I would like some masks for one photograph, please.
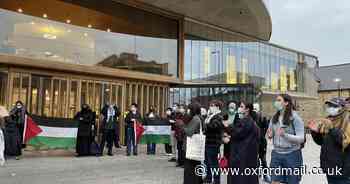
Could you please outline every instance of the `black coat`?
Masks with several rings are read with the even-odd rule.
[[[231,140],[230,142],[231,146],[229,166],[232,168],[239,168],[239,172],[244,172],[245,168],[258,168],[258,159],[259,133],[259,129],[256,124],[254,120],[250,117],[246,117],[246,118],[238,120],[230,127],[231,131]],[[236,175],[229,175],[228,181],[231,181],[232,184],[259,184],[258,176],[243,176],[240,174]]]
[[[142,122],[142,118],[140,113],[138,111],[134,114],[130,111],[127,115],[125,119],[125,126],[128,128],[134,128],[134,122],[130,120],[135,119],[139,122]]]
[[[5,117],[5,123],[6,123],[4,131],[5,143],[5,154],[11,156],[20,156],[21,154],[22,142],[19,129],[14,119],[10,117]]]
[[[77,136],[92,136],[94,132],[92,132],[92,126],[95,126],[95,120],[96,116],[95,113],[90,110],[82,110],[76,114],[74,119],[78,120],[79,122],[78,128],[78,132]]]
[[[335,128],[335,129],[330,130],[329,134],[323,135],[318,133],[312,132],[311,134],[313,138],[316,143],[317,144],[321,146],[321,150],[320,159],[321,167],[326,174],[328,170],[332,171],[334,167],[335,168],[342,168],[341,172],[344,178],[345,177],[350,177],[350,147],[347,147],[343,153],[342,146],[342,133],[340,129]]]
[[[101,131],[105,131],[103,130],[108,129],[107,126],[107,121],[108,111],[108,107],[107,105],[102,108],[101,113],[103,116],[104,117],[102,123]],[[112,128],[113,130],[117,128],[118,119],[121,114],[121,113],[118,107],[116,106],[112,107],[114,108],[115,114],[113,119],[114,121]]]
[[[206,146],[207,145],[221,145],[222,143],[222,136],[225,128],[223,122],[223,116],[221,113],[215,115],[211,118],[209,123],[205,124]]]

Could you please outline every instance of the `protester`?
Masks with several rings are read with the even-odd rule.
[[[205,164],[207,167],[207,175],[205,179],[205,183],[209,183],[220,184],[220,175],[217,175],[217,173],[214,177],[211,171],[212,168],[218,168],[219,166],[218,160],[218,156],[222,142],[222,137],[224,130],[223,118],[223,114],[221,113],[222,103],[221,101],[214,100],[209,103],[209,106],[210,104],[208,116],[205,121],[205,127],[206,125],[205,133],[206,137],[205,154]]]
[[[325,103],[327,116],[326,119],[312,120],[308,123],[308,127],[310,128],[313,139],[317,144],[321,146],[321,153],[320,157],[321,167],[326,175],[329,184],[350,184],[350,117],[350,112],[348,108],[346,108],[347,104],[343,99],[339,98],[333,98]],[[340,171],[340,173],[336,173],[336,169]]]
[[[207,117],[208,113],[207,114],[207,109],[205,107],[201,107],[200,111],[201,110],[200,116],[203,122]]]
[[[237,112],[237,106],[235,101],[230,101],[227,106],[227,111],[225,115],[224,116],[224,121],[225,131],[224,129],[225,135],[223,136],[229,136],[230,132],[229,126],[230,127],[236,120],[237,117],[238,119]],[[224,155],[229,161],[230,157],[230,153],[231,147],[230,149],[230,144],[224,144]]]
[[[169,122],[172,120],[172,110],[171,108],[167,108],[166,110],[166,114],[165,112],[166,116],[165,119],[171,127],[171,131],[173,131],[173,123]],[[167,155],[168,156],[172,156],[172,145],[170,144],[165,144],[165,151]]]
[[[228,103],[227,113],[228,115],[228,124],[229,122],[228,126],[234,123],[235,119],[237,116],[237,103],[234,101],[232,101]]]
[[[110,104],[110,105],[107,106],[107,105],[101,110],[101,114],[103,119],[102,122],[101,133],[102,131],[102,138],[100,147],[101,149],[101,155],[103,155],[105,144],[107,141],[108,154],[109,156],[113,156],[113,143],[115,139],[115,130],[117,126],[118,122],[118,117],[120,116],[120,112],[118,108],[114,105]]]
[[[9,116],[9,112],[7,111],[5,107],[1,106],[0,107],[0,166],[4,166],[5,164],[5,139],[4,132],[5,122],[4,118],[8,116]]]
[[[160,118],[158,114],[156,114],[156,111],[154,107],[152,106],[150,106],[149,113],[146,114],[145,119],[145,124],[149,123],[151,121],[159,120]],[[147,154],[150,155],[155,155],[156,153],[156,144],[153,142],[147,142]]]
[[[267,168],[268,168],[266,159],[267,147],[266,133],[269,126],[269,123],[266,117],[263,117],[263,116],[260,110],[260,104],[256,103],[253,104],[254,110],[252,113],[253,120],[255,121],[258,126],[260,130],[259,149],[259,159],[260,167],[264,169]],[[269,175],[264,175],[263,178],[265,182],[270,183],[271,183],[271,179]]]
[[[15,114],[11,114],[10,116],[4,118],[5,120],[5,155],[8,156],[15,156],[16,160],[19,160],[21,155],[22,155],[22,142],[20,132],[16,119],[17,118]]]
[[[76,114],[74,118],[78,121],[79,121],[77,137],[76,146],[76,150],[77,156],[89,156],[90,154],[90,147],[93,140],[93,133],[95,125],[95,119],[94,114],[90,108],[87,104],[83,104],[82,107],[81,111]]]
[[[186,137],[190,137],[195,134],[197,134],[200,132],[200,128],[202,123],[202,121],[200,117],[201,113],[200,104],[196,103],[193,103],[188,106],[190,116],[190,120],[191,119],[189,123],[185,125],[184,129],[185,135]],[[202,177],[195,173],[197,167],[201,165],[201,162],[187,159],[185,159],[184,164],[184,184],[201,184],[202,182]],[[184,146],[184,150],[186,153],[186,140],[185,138]]]
[[[304,131],[304,123],[300,116],[294,110],[293,100],[288,94],[282,94],[277,96],[274,106],[277,111],[273,117],[269,125],[268,133],[268,137],[273,140],[273,149],[271,155],[271,161],[270,168],[292,169],[301,168],[303,164],[303,160],[302,155],[301,146],[304,142],[305,138]],[[285,183],[292,184],[296,184],[300,183],[302,177],[300,173],[298,174],[295,173],[287,175],[282,173],[273,172],[271,178],[273,184]]]
[[[121,145],[120,140],[120,125],[119,118],[121,114],[121,112],[120,108],[116,105],[114,105],[114,107],[115,111],[119,113],[120,114],[116,117],[117,119],[117,124],[115,128],[114,137],[114,144],[115,148],[121,148],[120,143]]]
[[[172,108],[171,114],[169,122],[171,123],[171,142],[173,154],[173,157],[168,161],[171,162],[176,162],[177,160],[177,146],[176,131],[176,114],[178,111],[179,104],[175,103]]]
[[[28,113],[25,107],[24,106],[23,102],[19,101],[17,101],[15,106],[10,112],[11,117],[12,115],[12,120],[16,122],[19,132],[19,134],[21,143],[21,147],[24,148],[25,146],[25,144],[23,142],[23,136],[25,120],[25,115],[28,114]]]
[[[179,105],[178,111],[176,114],[175,133],[175,135],[177,143],[177,152],[178,150],[177,159],[177,163],[176,167],[183,167],[184,163],[185,155],[185,153],[183,149],[184,139],[184,129],[186,118],[186,112],[185,105]]]
[[[130,107],[130,110],[125,119],[125,123],[127,128],[127,156],[130,156],[132,150],[135,157],[138,153],[137,151],[137,147],[136,136],[134,130],[134,123],[141,123],[141,115],[138,111],[138,106],[136,103],[132,103]]]
[[[230,142],[231,146],[229,166],[230,168],[239,169],[240,173],[236,175],[229,175],[228,178],[229,184],[259,184],[258,176],[253,174],[251,175],[247,175],[243,173],[246,168],[253,169],[258,167],[258,149],[259,133],[259,129],[252,117],[253,111],[253,105],[241,101],[238,111],[238,118],[235,123],[231,125],[231,140]]]

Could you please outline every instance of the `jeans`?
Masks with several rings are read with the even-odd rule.
[[[156,153],[156,144],[154,143],[148,143],[147,146],[147,154],[151,155],[155,155]]]
[[[277,153],[276,151],[272,151],[271,156],[271,163],[270,168],[281,168],[291,169],[289,168],[296,169],[301,169],[303,165],[303,161],[302,154],[301,150],[297,150],[290,153],[285,154]],[[285,183],[290,184],[299,184],[301,180],[302,175],[293,175],[292,173],[289,175],[282,175],[281,173],[277,173],[277,169],[275,174],[272,171],[272,181]]]
[[[134,128],[130,127],[128,127],[127,130],[127,155],[130,155],[131,154],[131,150],[133,150],[133,154],[136,155],[137,155],[137,143],[135,141],[135,135]]]
[[[217,175],[213,176],[213,174],[211,172],[212,168],[219,168],[218,156],[220,149],[220,145],[206,145],[205,148],[205,164],[207,168],[207,175],[205,181],[208,183],[212,183],[212,182],[214,178],[214,184],[220,184],[220,175]]]
[[[327,176],[328,184],[350,184],[350,178],[343,178],[337,177]]]
[[[178,165],[182,165],[180,166],[184,165],[185,156],[185,152],[183,148],[183,146],[184,142],[182,141],[177,141],[178,158],[177,161]]]

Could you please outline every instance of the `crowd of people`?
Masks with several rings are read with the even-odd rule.
[[[135,138],[136,134],[134,128],[135,124],[164,118],[171,127],[171,143],[164,145],[166,153],[171,157],[169,162],[176,162],[176,167],[184,167],[184,184],[218,184],[222,183],[220,174],[212,173],[213,168],[226,167],[240,169],[237,171],[242,172],[247,168],[281,168],[292,169],[304,167],[302,150],[305,146],[307,129],[311,131],[312,137],[317,144],[321,146],[321,167],[326,174],[329,184],[345,184],[350,183],[350,109],[350,99],[335,98],[325,102],[325,109],[327,116],[323,118],[311,120],[305,124],[302,118],[298,115],[291,96],[284,94],[279,94],[273,103],[276,113],[270,118],[263,116],[259,104],[232,101],[226,102],[215,100],[209,102],[208,108],[196,102],[187,105],[181,104],[175,104],[170,108],[166,108],[165,117],[160,117],[156,112],[155,107],[151,106],[148,113],[142,116],[138,110],[138,105],[133,103],[125,117],[126,156],[138,154],[138,144]],[[103,156],[105,146],[109,156],[113,156],[113,147],[120,148],[119,132],[121,111],[116,105],[107,104],[102,108],[100,116],[101,123],[98,128],[96,122],[96,113],[91,110],[88,104],[83,104],[81,109],[74,118],[79,122],[76,149],[77,156],[87,156],[92,155]],[[14,156],[17,160],[22,154],[21,150],[26,146],[22,141],[26,111],[23,103],[18,101],[8,115],[2,115],[0,134],[0,151],[7,156]],[[302,178],[302,174],[283,174],[272,172],[271,175],[247,175],[243,173],[227,175],[228,184],[258,184],[260,176],[267,183],[280,184],[278,183],[299,184]],[[187,157],[185,152],[189,149],[187,141],[194,135],[201,133],[205,134],[204,160],[194,160]],[[271,161],[269,167],[266,159],[268,140],[272,141]],[[156,143],[148,142],[147,147],[147,154],[156,155]],[[202,165],[206,165],[206,174],[202,177],[196,173],[196,168]],[[334,175],[329,173],[329,169],[341,168],[341,175]],[[102,137],[99,145],[96,141],[97,129]],[[219,163],[221,159],[227,160],[227,165],[223,166]],[[4,158],[0,154],[0,164],[4,164]]]

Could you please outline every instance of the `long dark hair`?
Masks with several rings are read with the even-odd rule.
[[[238,107],[242,104],[244,104],[245,108],[248,109],[249,115],[251,117],[255,120],[256,119],[254,111],[254,108],[252,103],[247,103],[243,101],[240,102]]]
[[[284,102],[288,102],[288,104],[285,109],[284,112],[283,120],[283,124],[289,126],[291,123],[292,118],[293,114],[292,114],[294,109],[295,109],[292,98],[290,95],[286,94],[280,94],[278,96],[283,98]],[[279,118],[281,114],[280,110],[279,112],[278,110],[274,116],[273,116],[272,121],[275,125],[279,120]]]

